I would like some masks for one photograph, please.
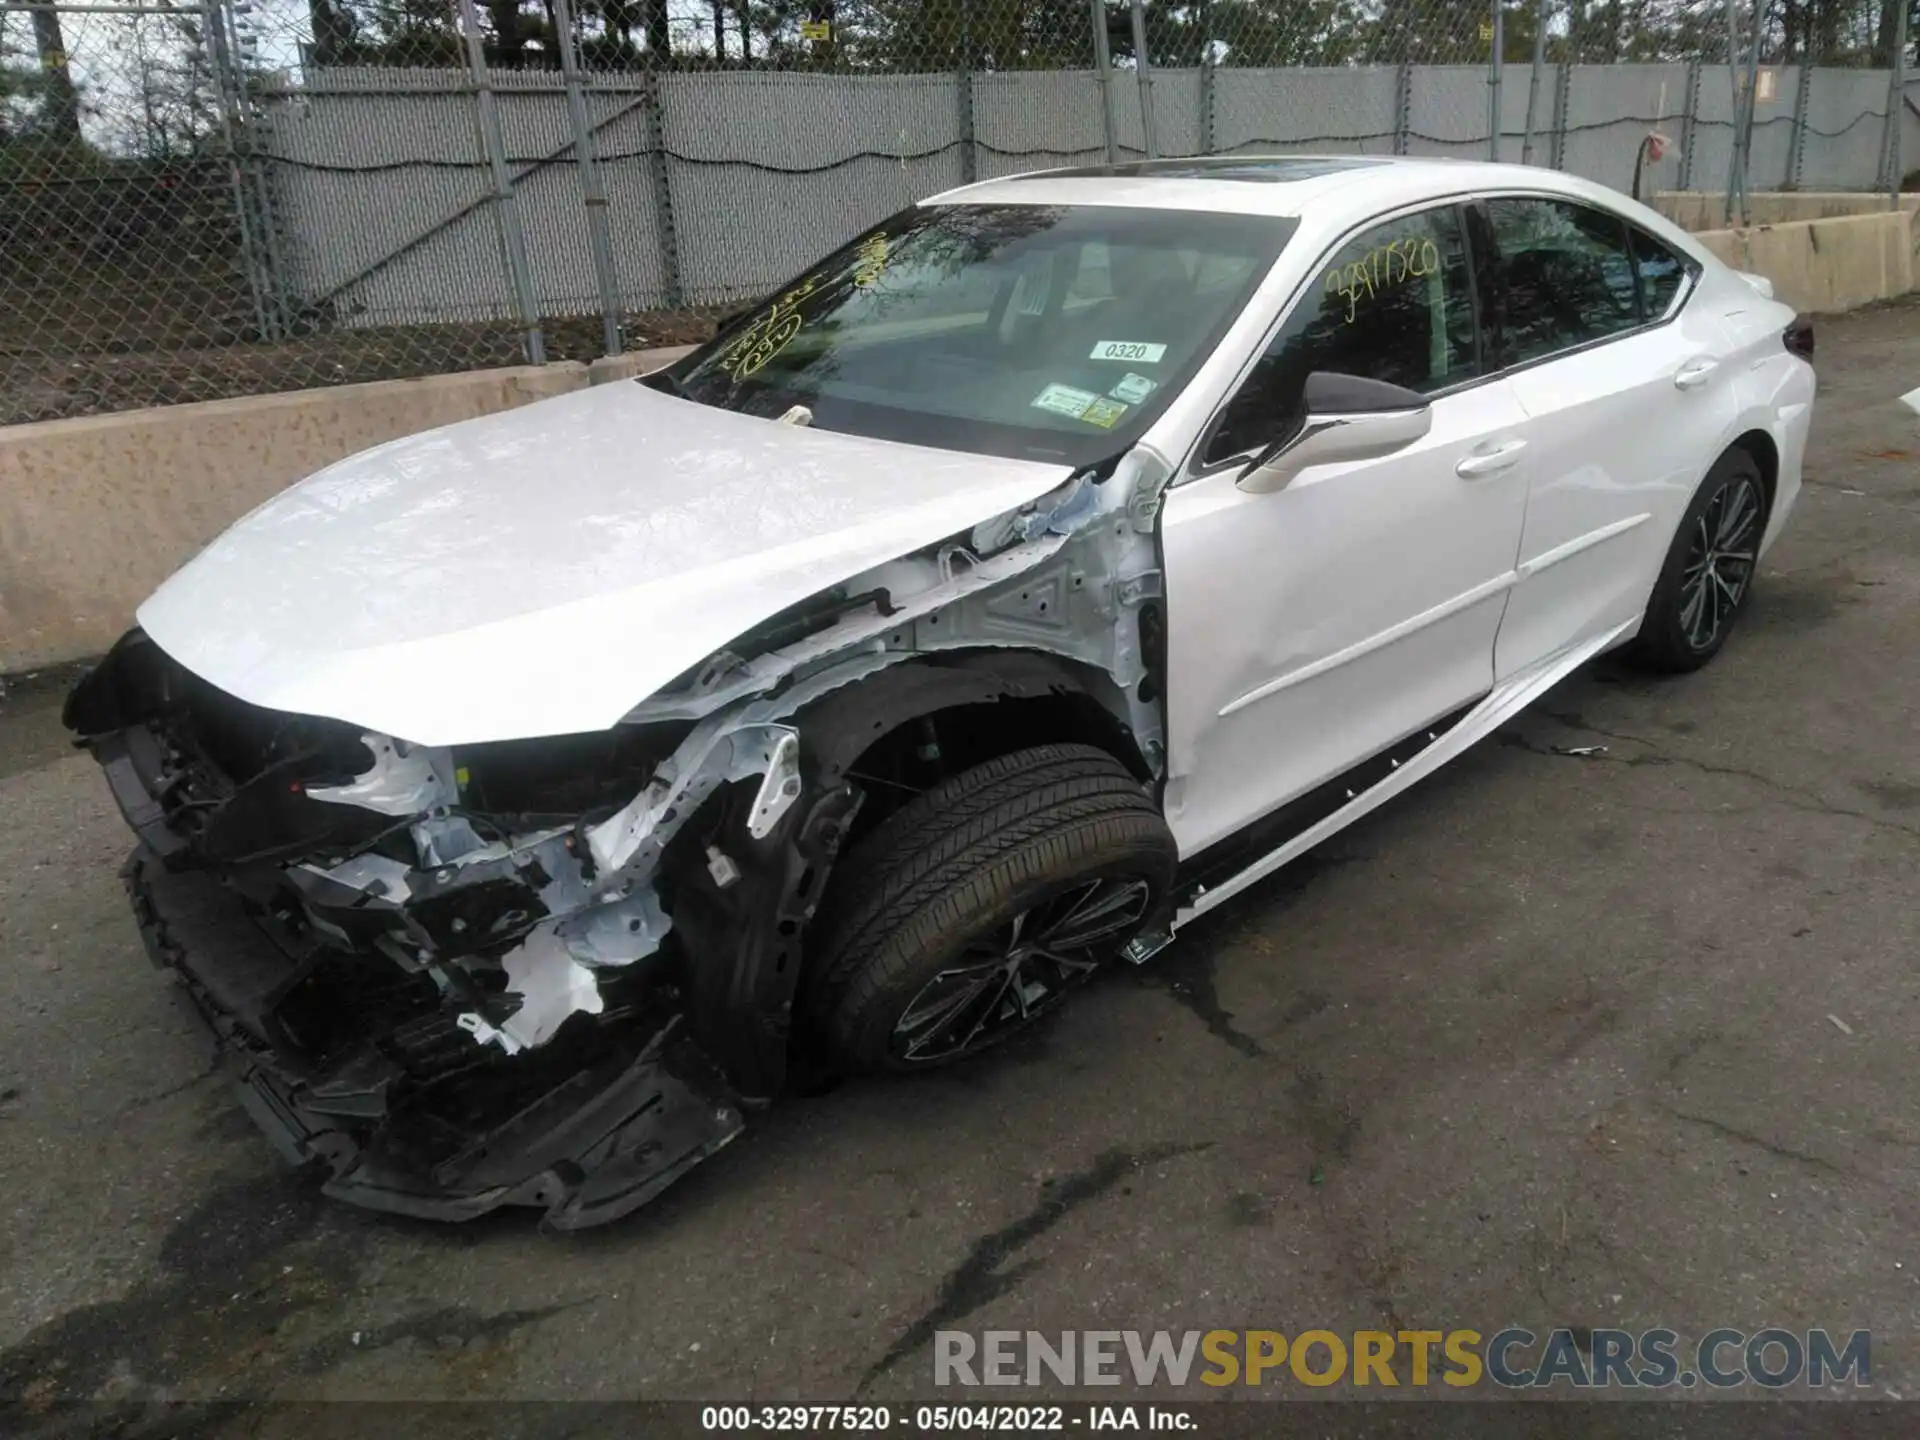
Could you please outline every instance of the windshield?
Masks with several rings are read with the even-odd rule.
[[[1117,453],[1133,442],[1204,360],[1278,255],[1296,222],[1275,217],[1117,207],[955,205],[912,209],[862,236],[675,365],[659,383],[693,401],[772,419],[805,405],[814,427],[952,449],[1085,466]]]

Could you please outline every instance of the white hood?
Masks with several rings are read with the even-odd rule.
[[[673,678],[757,623],[833,584],[1040,497],[1068,477],[1066,466],[976,456],[773,424],[619,382],[391,442],[333,465],[254,510],[169,579],[138,611],[139,622],[163,650],[214,685],[260,706],[339,719],[421,744],[447,745],[604,729]]]

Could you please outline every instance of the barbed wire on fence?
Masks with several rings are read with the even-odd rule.
[[[1305,149],[1488,156],[1561,166],[1627,188],[1650,130],[1671,138],[1646,180],[1654,188],[1886,188],[1900,176],[1900,125],[1920,116],[1903,83],[1900,0],[1181,0],[16,0],[0,0],[0,423],[307,386],[602,353],[703,335],[715,311],[766,290],[859,227],[937,190],[1006,173],[1105,158]]]

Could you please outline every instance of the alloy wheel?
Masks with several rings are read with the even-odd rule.
[[[1760,490],[1752,479],[1742,475],[1723,483],[1699,516],[1683,568],[1680,590],[1680,626],[1689,646],[1697,652],[1706,651],[1719,641],[1750,586],[1757,557],[1762,509]]]
[[[892,1048],[900,1059],[914,1064],[943,1061],[981,1050],[1052,1008],[1066,992],[1084,980],[1132,934],[1147,913],[1152,894],[1147,881],[1129,876],[1079,882],[1047,897],[997,929],[968,943],[954,963],[938,972],[906,1005],[892,1032]]]

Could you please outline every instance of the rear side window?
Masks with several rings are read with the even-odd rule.
[[[1631,236],[1644,315],[1647,320],[1661,319],[1669,313],[1687,278],[1688,267],[1685,261],[1664,245],[1642,231],[1633,230]]]
[[[1500,361],[1504,365],[1518,364],[1586,344],[1640,324],[1640,308],[1627,224],[1619,218],[1569,201],[1498,197],[1485,202],[1498,259]]]
[[[1203,458],[1208,464],[1254,450],[1284,438],[1302,422],[1302,393],[1307,376],[1318,370],[1384,380],[1425,394],[1479,374],[1471,280],[1459,212],[1451,207],[1395,219],[1366,232],[1330,257],[1225,411]]]

